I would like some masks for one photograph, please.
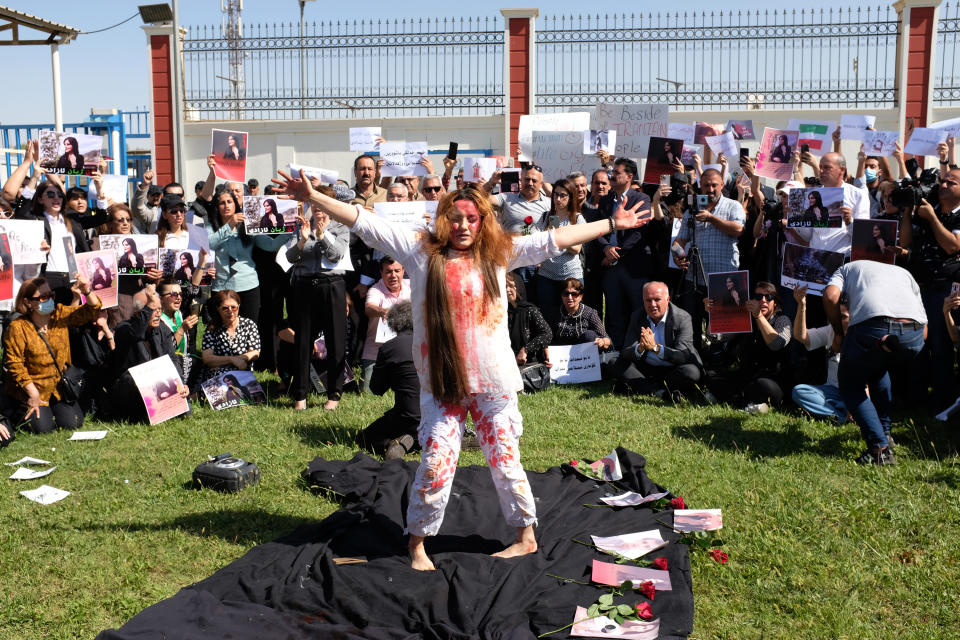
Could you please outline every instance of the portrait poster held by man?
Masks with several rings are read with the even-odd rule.
[[[449,194],[440,201],[433,234],[418,233],[378,218],[361,207],[348,205],[317,192],[303,176],[291,177],[282,172],[276,181],[283,196],[303,201],[359,234],[366,243],[398,259],[410,277],[414,318],[413,356],[420,377],[422,417],[418,435],[424,454],[412,485],[406,519],[410,535],[409,552],[413,569],[434,570],[424,544],[427,537],[438,533],[450,492],[468,412],[473,416],[482,450],[490,467],[506,521],[517,530],[516,540],[497,556],[512,557],[536,552],[536,509],[531,489],[519,460],[518,441],[523,429],[516,396],[523,384],[510,345],[506,317],[506,271],[557,256],[567,248],[605,234],[642,224],[637,209],[620,207],[610,219],[517,236],[506,234],[494,215],[488,197],[473,188]]]

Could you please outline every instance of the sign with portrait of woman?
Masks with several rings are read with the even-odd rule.
[[[39,135],[39,165],[49,173],[71,175],[90,174],[98,169],[103,141],[102,136],[47,130],[40,130]]]
[[[708,296],[710,300],[709,319],[709,333],[714,334],[737,333],[748,333],[752,331],[752,318],[745,302],[750,298],[749,271],[735,271],[708,274]]]
[[[89,281],[91,289],[99,298],[104,309],[118,306],[118,276],[116,256],[112,249],[102,249],[97,251],[85,252],[76,254],[77,270]]]
[[[245,132],[213,129],[211,133],[211,154],[215,156],[216,163],[214,170],[216,177],[224,180],[236,182],[245,182],[245,172],[248,150],[247,143],[249,135]]]
[[[899,222],[895,220],[867,219],[853,220],[853,229],[851,251],[851,260],[872,260],[893,265],[898,251],[896,247]]]
[[[273,196],[243,196],[243,209],[246,231],[249,235],[278,234],[292,232],[296,229],[299,207],[297,201],[291,200],[279,199]]]
[[[113,251],[117,260],[118,274],[128,276],[141,276],[151,269],[156,269],[158,265],[158,237],[153,234],[106,234],[99,236],[101,249],[108,249]]]

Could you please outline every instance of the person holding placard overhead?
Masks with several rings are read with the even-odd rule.
[[[347,226],[369,244],[399,259],[411,278],[414,320],[413,355],[421,385],[421,422],[417,433],[424,453],[411,488],[406,520],[410,536],[408,550],[413,569],[434,570],[424,546],[426,537],[437,535],[450,494],[468,411],[473,417],[483,452],[490,467],[505,519],[517,532],[515,541],[496,556],[512,557],[535,553],[538,548],[534,533],[537,511],[530,486],[519,460],[518,441],[523,429],[516,396],[523,385],[511,347],[506,318],[506,273],[509,269],[535,264],[600,235],[646,223],[635,209],[620,207],[610,219],[521,236],[506,234],[493,213],[489,197],[473,188],[446,195],[438,207],[434,231],[418,232],[377,217],[361,207],[347,205],[316,191],[302,174],[294,178],[281,171],[277,183],[283,196],[303,201]]]
[[[381,278],[367,292],[364,314],[370,319],[361,357],[361,362],[363,369],[363,380],[362,391],[370,392],[370,381],[380,344],[391,336],[385,334],[382,330],[382,325],[386,324],[386,316],[393,306],[401,302],[410,300],[410,283],[404,276],[403,266],[389,255],[380,260]]]
[[[347,310],[344,270],[338,263],[348,254],[349,230],[341,223],[331,219],[322,209],[311,207],[308,218],[299,215],[298,220],[300,227],[296,241],[286,247],[286,258],[293,266],[290,271],[293,308],[287,315],[294,333],[297,362],[290,393],[296,410],[306,410],[306,399],[310,386],[309,370],[313,344],[317,335],[322,331],[327,350],[327,378],[326,382],[327,400],[323,409],[331,411],[338,407],[344,384]],[[330,198],[335,197],[335,190],[314,179],[312,188]]]

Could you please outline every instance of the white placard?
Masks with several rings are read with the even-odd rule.
[[[381,172],[383,177],[412,176],[421,176],[426,175],[426,168],[420,164],[422,157],[427,155],[428,151],[427,141],[407,142],[401,141],[399,142],[385,142],[380,145],[380,155],[384,162]]]
[[[938,156],[937,147],[940,143],[945,142],[948,135],[948,129],[919,128],[915,128],[911,136],[904,149],[904,152],[919,156]]]
[[[596,381],[601,380],[599,352],[596,344],[591,342],[575,345],[550,345],[549,350],[549,359],[553,366],[550,369],[551,380],[557,384],[569,384]]]
[[[463,177],[465,182],[476,183],[487,182],[497,169],[497,159],[493,158],[466,156],[463,164],[464,172]]]
[[[51,462],[26,456],[14,462],[6,463],[5,462],[6,466],[34,465],[49,464]]]
[[[376,151],[378,146],[377,138],[381,138],[381,127],[353,127],[349,129],[350,151]]]
[[[299,177],[299,171],[302,169],[305,176],[309,178],[315,178],[319,179],[321,183],[334,185],[339,179],[339,175],[338,171],[301,165],[294,163],[288,163],[287,168],[288,173],[293,177]]]
[[[26,467],[18,467],[16,471],[8,478],[12,480],[31,480],[46,476],[53,472],[58,467],[54,466],[44,470],[39,470],[35,471]]]
[[[610,154],[614,152],[616,144],[616,130],[596,130],[592,129],[583,132],[583,155],[594,155],[600,151]]]
[[[581,171],[587,175],[591,175],[593,171],[601,167],[600,159],[593,155],[583,155],[582,150],[583,141],[582,132],[562,131],[535,131],[532,136],[533,162],[542,168],[544,182],[552,183],[576,171]]]
[[[397,335],[389,326],[385,318],[379,318],[376,331],[375,342],[377,345],[383,344],[393,338]]]
[[[841,127],[841,138],[847,140],[855,140],[864,141],[864,136],[868,132],[867,128],[875,126],[876,116],[870,115],[848,114],[843,114],[841,117],[840,129]]]
[[[719,155],[721,153],[725,154],[729,162],[738,157],[739,149],[734,133],[729,131],[717,136],[706,136],[705,141],[714,152]]]
[[[90,431],[77,431],[73,433],[69,441],[94,440],[104,439],[108,432],[107,430],[92,430]]]
[[[590,128],[590,112],[574,112],[572,113],[553,113],[522,115],[520,119],[518,133],[518,144],[520,148],[519,160],[530,162],[533,158],[533,134],[534,130],[545,131],[574,131],[581,132]]]
[[[863,137],[864,152],[869,156],[877,156],[888,157],[892,155],[895,150],[899,137],[899,131],[865,131]]]
[[[104,193],[99,195],[95,181],[91,179],[88,184],[88,192],[90,200],[95,201],[102,199],[119,203],[124,203],[128,202],[128,176],[111,174],[102,174],[103,189]]]
[[[36,489],[18,492],[28,499],[40,504],[47,505],[61,500],[70,495],[70,492],[52,487],[47,485],[42,485]]]
[[[695,125],[691,123],[682,123],[670,122],[668,125],[668,135],[665,137],[672,139],[681,139],[684,143],[685,146],[694,144],[695,132]]]
[[[569,635],[573,637],[616,638],[627,640],[655,640],[660,637],[659,631],[660,623],[659,618],[648,621],[630,619],[618,624],[612,619],[604,615],[593,617],[587,616],[587,609],[581,606],[577,606],[574,617],[574,623]]]
[[[939,129],[948,131],[951,136],[955,138],[960,138],[960,118],[954,118],[952,119],[940,121],[929,125],[929,128],[934,129]]]
[[[668,544],[662,537],[659,530],[651,530],[634,533],[625,534],[609,537],[591,536],[594,545],[603,551],[611,551],[632,559],[636,559]]]
[[[668,137],[669,119],[669,106],[659,104],[619,104],[597,103],[591,127],[599,129],[612,129],[617,132],[616,157],[624,156],[632,158],[646,157],[648,151],[650,137]]]
[[[432,230],[438,202],[434,201],[421,201],[389,202],[380,202],[374,203],[374,212],[377,216],[385,219],[414,231],[420,232],[426,230]]]
[[[44,238],[44,222],[39,220],[0,219],[0,233],[6,233],[7,235],[13,259],[14,265],[45,264],[47,260],[47,254],[39,248]]]

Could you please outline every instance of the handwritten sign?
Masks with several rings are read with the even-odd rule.
[[[863,141],[868,127],[874,127],[876,120],[876,116],[870,115],[848,114],[841,115],[841,122],[840,126],[842,139]]]
[[[738,155],[739,150],[734,133],[728,132],[715,136],[706,136],[705,139],[707,145],[717,154],[725,154],[729,162]]]
[[[690,123],[682,123],[670,122],[668,125],[668,134],[666,137],[674,139],[679,139],[683,141],[685,147],[694,144],[695,125]]]
[[[350,151],[373,151],[377,150],[378,144],[377,138],[381,138],[381,127],[358,127],[349,129]]]
[[[305,166],[294,163],[288,163],[287,168],[290,175],[295,177],[299,177],[299,171],[303,170],[305,176],[309,178],[316,178],[325,184],[335,184],[339,178],[339,171]]]
[[[601,380],[600,364],[598,346],[594,343],[585,343],[576,345],[554,345],[549,347],[550,360],[553,364],[550,370],[551,380],[557,384],[569,384],[596,381]]]
[[[44,225],[42,220],[24,220],[6,219],[0,221],[0,232],[7,235],[14,263],[18,265],[35,264],[44,264],[47,260],[47,254],[39,248],[44,238]]]
[[[868,155],[887,157],[891,156],[895,150],[899,135],[899,131],[864,131],[863,138],[864,152]]]
[[[88,186],[89,199],[94,202],[100,199],[122,203],[128,202],[128,179],[125,175],[103,174],[102,179],[103,194],[98,193],[96,183],[92,180],[89,181]]]
[[[904,152],[920,156],[937,156],[937,146],[941,143],[946,141],[948,134],[948,130],[944,129],[920,128],[915,128],[911,136],[904,149]]]
[[[533,161],[542,168],[545,181],[552,182],[563,178],[576,171],[581,171],[588,175],[601,166],[598,158],[591,155],[584,155],[582,151],[583,139],[583,132],[571,131],[534,131],[533,136]]]
[[[426,175],[426,169],[420,164],[422,157],[426,155],[428,151],[427,142],[423,141],[411,142],[404,142],[385,142],[380,145],[380,154],[385,161],[380,174],[386,177],[409,176],[421,176]]]
[[[952,119],[940,121],[929,125],[929,128],[935,129],[946,130],[953,138],[960,138],[960,118],[954,118]]]
[[[414,231],[420,232],[432,228],[432,220],[435,215],[438,203],[434,201],[408,201],[406,202],[380,202],[374,203],[374,211],[377,216],[385,219]]]
[[[518,144],[520,148],[519,160],[529,161],[533,160],[533,131],[574,131],[581,132],[590,128],[590,116],[589,112],[530,114],[520,116],[518,135]]]
[[[640,104],[618,104],[598,103],[595,109],[592,129],[612,129],[616,131],[616,156],[624,156],[634,158],[646,156],[651,136],[668,138],[669,116],[669,109],[667,105]]]

